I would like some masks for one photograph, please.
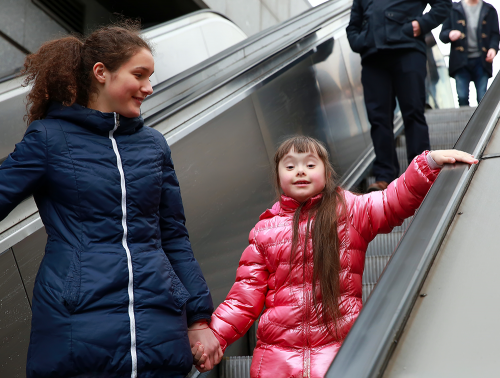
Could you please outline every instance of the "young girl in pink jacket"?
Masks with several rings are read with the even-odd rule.
[[[386,190],[362,195],[356,195],[339,187],[325,147],[315,139],[303,136],[295,136],[282,143],[275,155],[275,185],[279,200],[273,207],[262,214],[259,221],[249,234],[249,245],[243,253],[236,274],[236,280],[226,299],[216,310],[209,325],[223,349],[244,335],[265,308],[259,321],[257,335],[258,341],[252,358],[251,378],[304,377],[323,377],[362,308],[362,278],[367,245],[378,233],[387,233],[411,216],[419,206],[436,178],[442,165],[459,161],[471,164],[478,162],[474,157],[464,152],[453,150],[424,152],[413,160],[404,174],[390,184]],[[204,359],[203,355],[197,363],[201,372]]]

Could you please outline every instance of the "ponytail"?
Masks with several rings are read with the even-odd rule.
[[[24,63],[24,70],[20,73],[26,75],[24,82],[25,87],[32,84],[32,88],[27,97],[27,106],[28,114],[24,117],[28,124],[36,120],[44,118],[50,101],[55,101],[60,102],[67,106],[72,105],[76,100],[78,83],[78,78],[81,67],[81,57],[83,42],[78,38],[74,36],[67,37],[48,42],[42,45],[36,53],[28,55]]]
[[[27,97],[27,113],[24,118],[28,125],[33,121],[45,118],[50,102],[59,102],[66,106],[70,106],[76,103],[87,107],[91,96],[98,93],[93,81],[93,68],[96,62],[102,62],[109,71],[114,72],[142,48],[152,51],[152,47],[139,36],[140,25],[138,21],[123,19],[119,24],[103,27],[95,31],[85,39],[75,36],[69,36],[44,43],[37,52],[26,57],[21,75],[26,75],[23,86],[33,85]]]

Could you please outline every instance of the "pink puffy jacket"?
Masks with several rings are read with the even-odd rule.
[[[343,316],[339,323],[338,339],[327,332],[319,322],[313,307],[311,273],[303,275],[301,249],[298,250],[290,279],[290,261],[292,230],[292,217],[299,204],[293,199],[285,196],[269,210],[262,214],[259,221],[249,235],[249,245],[243,253],[236,274],[236,281],[225,300],[213,314],[210,326],[219,340],[223,349],[246,333],[249,328],[261,313],[265,304],[265,310],[260,319],[257,332],[258,340],[253,356],[251,371],[251,378],[323,377],[362,308],[362,280],[365,256],[368,244],[377,234],[389,232],[406,218],[414,214],[437,176],[439,170],[430,170],[425,156],[427,151],[415,158],[402,176],[390,184],[386,190],[359,196],[344,190],[346,205],[346,214],[339,222],[338,231],[341,244],[341,312]],[[307,254],[312,268],[312,243],[309,239]],[[319,200],[319,195],[310,199],[308,206]],[[300,225],[301,231],[305,230],[305,220]],[[316,294],[319,302],[322,297],[318,289]]]

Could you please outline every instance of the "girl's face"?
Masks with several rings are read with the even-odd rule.
[[[308,199],[320,193],[324,188],[326,184],[325,167],[322,161],[319,157],[316,152],[298,153],[291,149],[279,162],[278,170],[279,174],[280,185],[286,196],[291,197],[300,202],[304,202]]]
[[[154,92],[153,91],[149,78],[154,71],[154,60],[150,51],[144,48],[140,50],[127,61],[121,65],[117,71],[111,72],[101,63],[97,63],[94,67],[94,74],[97,80],[100,84],[99,93],[95,102],[90,107],[103,112],[116,112],[123,116],[131,118],[140,116],[140,106],[146,97]]]

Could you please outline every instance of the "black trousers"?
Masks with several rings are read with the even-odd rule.
[[[392,182],[399,174],[399,165],[396,153],[393,130],[394,112],[397,98],[402,114],[405,130],[408,162],[422,152],[430,148],[428,127],[424,116],[425,94],[426,56],[417,50],[383,50],[365,58],[362,63],[362,81],[364,92],[364,97],[368,118],[371,125],[371,135],[376,156],[373,168],[373,173],[378,181]]]

